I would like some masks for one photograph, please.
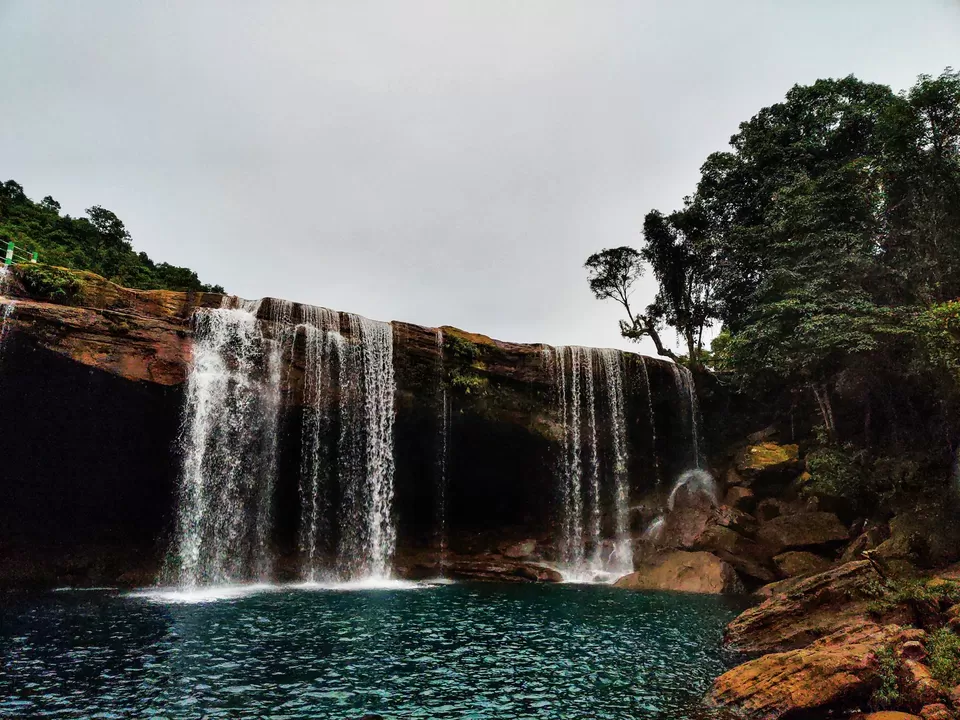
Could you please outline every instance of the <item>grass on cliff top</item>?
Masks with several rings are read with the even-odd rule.
[[[23,285],[25,290],[34,298],[61,304],[72,304],[82,298],[85,285],[82,275],[78,272],[69,269],[36,263],[14,265],[13,274]]]

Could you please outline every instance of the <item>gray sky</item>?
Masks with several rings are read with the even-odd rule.
[[[97,203],[121,216],[140,248],[156,260],[185,265],[242,297],[277,296],[386,319],[453,325],[512,341],[633,347],[617,334],[618,308],[591,297],[581,264],[595,249],[637,243],[644,213],[653,208],[671,211],[692,191],[707,153],[724,148],[740,122],[781,98],[792,84],[851,74],[901,89],[922,72],[937,74],[948,64],[960,65],[960,3],[955,0],[723,0],[463,2],[177,2],[0,0],[3,71],[0,75],[0,179],[16,179],[35,200],[51,194],[74,216]],[[653,289],[647,283],[636,295],[647,302]]]

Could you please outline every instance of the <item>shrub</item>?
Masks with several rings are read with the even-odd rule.
[[[950,688],[960,684],[960,637],[947,628],[941,628],[932,633],[927,644],[928,662],[933,677],[945,687]]]
[[[876,652],[879,669],[878,668],[879,684],[872,694],[870,701],[871,706],[879,710],[890,708],[898,704],[901,694],[897,677],[899,662],[895,652],[892,647],[884,646]]]
[[[472,373],[461,374],[459,371],[453,370],[450,375],[449,380],[450,387],[465,394],[483,394],[488,384],[488,379]]]
[[[68,305],[82,293],[84,283],[79,276],[67,269],[51,266],[31,263],[27,264],[16,265],[14,269],[15,274],[29,294],[35,298]]]
[[[474,343],[455,335],[447,334],[444,337],[445,352],[453,358],[458,364],[465,365],[469,365],[475,362],[480,354],[480,348]]]

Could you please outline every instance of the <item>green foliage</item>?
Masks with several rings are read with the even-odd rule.
[[[453,370],[449,375],[448,380],[450,387],[456,391],[468,395],[472,394],[479,395],[483,394],[488,386],[488,379],[471,372],[462,373],[457,370]]]
[[[0,184],[0,241],[12,241],[28,252],[38,252],[40,261],[50,265],[91,271],[125,287],[144,289],[163,289],[189,291],[224,292],[222,287],[202,284],[193,270],[164,263],[155,263],[144,253],[133,250],[132,240],[122,221],[112,212],[98,206],[88,208],[86,218],[75,218],[60,214],[60,205],[49,195],[37,204],[28,198],[19,184],[11,180]]]
[[[888,581],[883,585],[875,600],[870,603],[868,611],[876,615],[881,615],[901,605],[921,603],[951,604],[960,602],[960,583],[953,581],[919,579],[915,578],[897,578]]]
[[[932,633],[927,644],[928,662],[932,675],[944,688],[952,688],[960,683],[960,637],[947,628],[941,628]]]
[[[821,447],[809,453],[806,458],[806,464],[811,476],[810,481],[804,489],[805,493],[826,495],[835,497],[854,498],[861,493],[863,485],[862,457],[849,445],[842,448],[831,446]]]
[[[782,101],[762,109],[739,127],[727,150],[708,156],[695,191],[675,213],[648,212],[640,247],[605,250],[586,261],[591,288],[598,298],[613,298],[626,307],[630,321],[621,323],[625,336],[651,334],[664,325],[674,328],[687,344],[686,358],[700,360],[700,333],[705,324],[719,319],[723,329],[705,366],[735,374],[738,385],[760,400],[783,397],[782,388],[790,387],[791,417],[802,402],[819,414],[828,445],[851,442],[872,452],[886,444],[902,453],[905,439],[916,452],[925,451],[945,468],[956,453],[956,418],[960,416],[960,74],[948,68],[938,77],[922,75],[910,90],[896,95],[889,87],[848,77],[792,87]],[[634,280],[648,267],[657,281],[657,294],[644,313],[631,313],[628,303]],[[824,464],[821,481],[850,491],[859,483]],[[875,476],[864,458],[867,480]],[[908,481],[889,478],[894,486]]]
[[[899,661],[893,647],[885,646],[877,650],[876,654],[878,669],[879,684],[871,696],[870,703],[873,708],[880,710],[894,707],[899,703],[901,695],[898,679]]]
[[[480,356],[480,349],[477,344],[455,335],[447,333],[444,337],[444,351],[445,355],[450,357],[457,363],[461,365],[470,365],[477,361]]]
[[[69,270],[37,263],[15,265],[13,269],[14,274],[22,283],[31,296],[62,304],[70,304],[81,296],[84,284],[81,278]]]

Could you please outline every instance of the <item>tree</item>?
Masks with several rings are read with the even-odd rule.
[[[660,288],[647,314],[657,323],[663,323],[676,329],[684,339],[687,347],[687,362],[692,369],[702,369],[703,331],[715,314],[712,302],[712,260],[709,246],[704,242],[705,220],[698,208],[689,203],[686,208],[666,216],[655,209],[646,215],[644,223],[644,241],[640,255],[652,269]]]
[[[659,335],[657,318],[649,312],[645,313],[635,313],[630,304],[630,300],[635,282],[643,275],[644,270],[641,254],[631,247],[624,246],[619,248],[605,249],[592,255],[586,260],[585,267],[588,272],[588,280],[591,290],[598,299],[613,299],[623,306],[628,319],[619,321],[622,336],[638,342],[643,336],[648,336],[652,339],[659,354],[679,362],[678,356],[664,345]]]

